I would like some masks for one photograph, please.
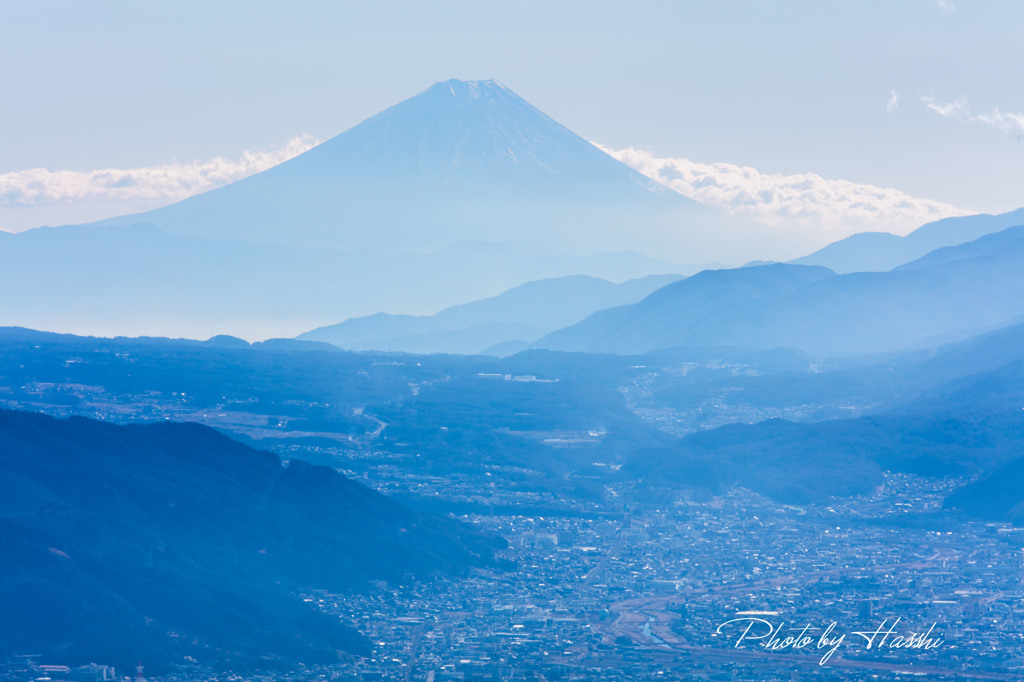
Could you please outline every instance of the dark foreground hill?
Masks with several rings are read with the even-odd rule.
[[[417,513],[327,468],[293,460],[286,468],[274,454],[255,451],[197,424],[112,425],[74,417],[64,421],[33,413],[1,411],[0,424],[0,656],[31,652],[65,664],[98,661],[127,665],[141,659],[148,668],[160,668],[186,657],[252,666],[338,660],[342,653],[364,654],[369,647],[358,632],[303,603],[298,591],[317,587],[339,592],[365,589],[369,580],[397,582],[464,570],[471,565],[489,563],[497,541],[477,535],[455,522]]]
[[[815,423],[797,423],[775,419],[752,425],[734,424],[683,438],[674,446],[642,453],[622,468],[624,474],[636,480],[644,497],[662,490],[672,496],[679,489],[695,489],[718,493],[738,484],[782,503],[797,504],[822,503],[833,497],[846,497],[870,492],[883,482],[883,470],[937,477],[971,475],[1018,452],[1024,442],[1024,417],[1002,413],[982,419],[962,419],[946,414],[890,414]],[[1010,487],[1020,489],[1019,473]],[[1024,501],[1024,495],[1017,493],[1017,501]]]
[[[986,521],[1009,522],[1019,527],[1024,525],[1024,457],[1017,457],[999,465],[977,480],[970,483],[950,495],[945,502],[945,507],[958,509],[969,515]]]

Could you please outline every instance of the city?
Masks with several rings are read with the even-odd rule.
[[[938,679],[1020,679],[1024,673],[1023,528],[956,520],[941,509],[942,498],[955,483],[891,473],[875,494],[822,507],[797,508],[778,505],[741,489],[700,503],[682,496],[665,507],[584,505],[545,516],[496,513],[467,515],[463,519],[509,540],[504,570],[480,572],[440,584],[376,584],[365,594],[337,595],[321,590],[304,595],[305,600],[356,625],[373,643],[372,657],[278,675],[265,673],[244,679],[473,680],[561,679],[650,680],[681,679],[744,680],[900,679],[908,674]],[[740,628],[723,623],[744,618],[785,623],[795,636],[807,625],[815,638],[834,622],[833,634],[846,633],[846,639],[823,664],[827,650],[768,651],[752,638],[737,644]],[[867,637],[853,634],[887,630],[899,618],[899,633],[932,631],[942,642],[932,649],[867,648]],[[384,486],[389,492],[460,497],[466,492],[457,484],[397,474]],[[198,666],[161,680],[240,679]],[[42,679],[39,667],[18,673],[9,663],[4,680]],[[83,679],[51,671],[50,679]],[[540,500],[529,498],[521,504],[535,507]]]

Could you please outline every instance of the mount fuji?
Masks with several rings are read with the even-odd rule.
[[[802,250],[774,239],[764,227],[743,222],[691,200],[635,172],[547,116],[497,81],[447,81],[437,84],[287,162],[237,182],[153,211],[83,225],[36,229],[0,237],[0,287],[20,293],[0,306],[0,324],[100,335],[210,335],[226,333],[253,339],[295,334],[350,318],[382,312],[427,315],[449,306],[490,297],[528,281],[582,274],[616,281],[656,274],[691,274],[707,263],[736,265],[753,258],[794,257]],[[540,306],[557,306],[559,301],[537,301]]]
[[[497,81],[445,80],[296,157],[259,174],[160,209],[102,223],[124,225],[146,222],[174,235],[257,241],[302,248],[375,249],[428,252],[466,241],[528,244],[555,252],[585,255],[629,250],[684,263],[743,260],[776,256],[786,246],[774,244],[763,228],[734,219],[683,196],[632,170],[547,116]],[[744,252],[738,251],[737,233],[743,233]]]

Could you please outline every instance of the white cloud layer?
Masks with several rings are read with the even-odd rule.
[[[956,14],[957,10],[955,3],[951,0],[935,0],[936,4],[942,13],[947,14]]]
[[[270,150],[246,151],[236,160],[217,158],[189,163],[172,163],[155,166],[129,169],[104,169],[88,171],[52,171],[42,168],[11,172],[0,175],[0,207],[28,207],[98,201],[127,201],[151,199],[177,200],[228,184],[281,163],[315,146],[319,141],[307,134],[290,139],[283,147]]]
[[[969,213],[950,205],[910,196],[900,191],[841,180],[828,180],[811,173],[795,175],[762,174],[753,168],[724,163],[705,164],[684,159],[662,158],[634,148],[615,150],[597,146],[650,178],[703,203],[742,215],[800,237],[829,241],[863,230],[889,231],[903,234],[933,219]],[[319,143],[315,138],[302,134],[276,149],[244,152],[238,159],[215,158],[211,160],[128,169],[104,169],[88,171],[52,171],[40,168],[0,174],[0,209],[39,211],[61,206],[72,208],[102,202],[106,216],[111,206],[149,201],[172,202],[233,182],[288,160]],[[965,99],[945,105],[930,102],[929,107],[945,116],[981,121],[993,126],[1024,128],[1024,120],[996,111],[988,115],[971,117]]]
[[[950,102],[942,103],[937,101],[932,97],[923,97],[922,100],[928,109],[944,117],[966,122],[982,124],[999,133],[1024,137],[1024,114],[1004,112],[994,107],[993,112],[973,115],[967,98],[962,96]]]
[[[895,90],[892,90],[888,101],[886,105],[886,113],[892,113],[898,110],[899,106],[900,96]]]
[[[883,231],[905,234],[925,223],[942,218],[971,213],[948,204],[912,196],[898,190],[840,180],[831,180],[812,173],[792,175],[763,174],[753,168],[724,163],[702,163],[680,158],[660,158],[649,152],[635,149],[614,150],[598,145],[601,149],[645,175],[697,201],[741,215],[791,234],[823,241],[830,241],[861,231]]]

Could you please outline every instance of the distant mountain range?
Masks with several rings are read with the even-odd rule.
[[[493,298],[449,308],[433,316],[403,316],[380,314],[350,320],[299,335],[300,339],[324,341],[353,350],[391,350],[421,353],[444,352],[509,354],[530,345],[554,349],[638,353],[679,345],[769,347],[759,338],[761,324],[772,325],[772,320],[756,321],[780,299],[836,274],[821,267],[802,268],[791,265],[753,263],[741,269],[702,272],[684,284],[678,275],[662,280],[650,277],[616,285],[581,276],[553,279],[525,284]],[[974,326],[962,324],[956,313],[912,323],[922,313],[911,313],[907,325],[931,330],[929,335],[913,337],[914,329],[896,329],[894,335],[877,337],[873,346],[855,345],[864,339],[844,332],[823,344],[812,339],[831,334],[830,316],[858,314],[841,310],[844,305],[862,306],[865,328],[885,322],[865,307],[875,307],[870,297],[886,298],[886,286],[901,297],[922,295],[934,309],[944,307],[937,290],[923,280],[913,282],[897,276],[865,278],[853,276],[820,284],[842,290],[831,310],[817,311],[810,337],[785,339],[784,343],[815,352],[836,353],[895,350],[914,342],[939,343],[947,333],[962,334],[1008,321],[1005,308],[991,313],[974,310],[960,319],[967,324],[975,315],[984,318]],[[901,248],[869,250],[876,258],[891,258],[897,272],[907,272],[972,261],[978,266],[982,259],[1011,260],[1021,237],[1020,230],[1008,229],[990,234],[986,230],[1024,218],[1024,209],[1003,215],[955,218],[928,224],[901,240]],[[905,264],[899,259],[932,244],[951,243]],[[730,318],[746,305],[759,309],[740,321]],[[998,280],[980,298],[1000,298]],[[650,293],[649,299],[627,310],[602,310],[636,302]],[[958,272],[972,292],[980,291],[967,272]],[[556,331],[579,322],[590,313],[595,317],[575,329]],[[654,294],[657,282],[676,283]],[[846,240],[836,244],[839,253],[848,250]],[[963,243],[956,240],[980,234],[979,238]],[[884,299],[878,309],[892,308]],[[630,346],[630,335],[636,335],[637,343]],[[941,269],[930,277],[943,278]],[[838,341],[856,342],[843,347]],[[906,290],[920,284],[918,292]],[[995,273],[982,272],[983,278]]]
[[[413,511],[329,469],[294,460],[285,468],[274,454],[255,451],[195,423],[115,426],[78,417],[65,420],[24,412],[0,411],[0,600],[0,656],[27,652],[70,663],[106,662],[128,667],[140,659],[156,671],[187,656],[231,666],[257,666],[337,661],[340,651],[364,655],[370,646],[358,632],[302,602],[299,592],[315,588],[342,592],[367,590],[369,580],[397,581],[465,570],[470,566],[488,564],[499,540],[480,536],[461,524]]]
[[[382,313],[366,317],[350,319],[338,324],[316,329],[298,336],[300,340],[322,341],[351,350],[380,350],[416,353],[486,353],[504,355],[520,350],[546,333],[574,323],[600,309],[637,301],[666,284],[682,279],[681,275],[650,276],[615,284],[609,281],[583,275],[577,275],[525,283],[494,297],[447,308],[432,316],[389,315]]]
[[[188,657],[234,670],[330,662],[373,649],[362,633],[302,601],[308,591],[359,592],[496,568],[504,541],[427,510],[459,510],[529,519],[548,514],[630,519],[631,504],[673,504],[684,490],[703,498],[739,486],[784,504],[812,504],[872,492],[893,472],[964,479],[935,518],[975,518],[1024,524],[1024,211],[937,221],[905,237],[865,232],[788,263],[796,247],[663,188],[608,156],[494,81],[445,81],[274,169],[162,209],[93,224],[0,234],[0,323],[93,333],[213,338],[95,338],[0,326],[0,407],[0,442],[0,658],[24,652],[71,664],[93,661],[160,671]],[[378,494],[334,467],[402,492],[400,499]],[[392,588],[381,599],[408,598]]]
[[[779,243],[764,229],[696,203],[642,176],[565,128],[495,81],[448,81],[438,84],[285,163],[238,182],[148,213],[104,220],[91,225],[44,228],[0,236],[0,287],[23,292],[0,303],[0,324],[113,336],[127,334],[201,337],[227,333],[252,339],[293,335],[343,320],[383,312],[426,316],[448,306],[489,297],[531,280],[581,274],[617,281],[663,273],[691,274],[707,264],[793,256],[801,246]]]
[[[524,281],[584,272],[615,280],[679,270],[671,264],[634,254],[609,254],[591,257],[533,253],[513,245],[462,243],[431,254],[302,250],[253,242],[215,241],[170,235],[151,227],[84,226],[72,228],[42,228],[17,234],[0,233],[0,287],[21,292],[0,302],[0,324],[105,336],[138,335],[202,338],[225,333],[253,339],[294,335],[347,317],[372,314],[384,310],[432,312],[451,304],[497,294]]]
[[[976,215],[943,219],[925,225],[905,236],[874,232],[859,233],[833,243],[809,255],[790,261],[795,264],[820,265],[842,274],[856,272],[877,272],[886,271],[919,258],[932,251],[944,247],[955,246],[1013,226],[1024,224],[1024,208],[998,215]]]
[[[642,451],[623,467],[624,474],[638,481],[640,495],[657,495],[657,491],[695,489],[717,493],[738,484],[782,502],[801,504],[866,493],[881,483],[883,470],[930,476],[980,477],[948,497],[946,505],[985,520],[1024,523],[1024,460],[1020,455],[1024,437],[1024,325],[1018,324],[929,351],[905,354],[876,363],[861,361],[851,369],[789,371],[754,377],[748,386],[713,387],[715,393],[733,392],[755,404],[782,406],[796,386],[807,401],[821,400],[831,390],[847,395],[848,402],[879,401],[865,416],[806,422],[772,419],[753,424],[735,424],[685,437],[671,446]],[[870,394],[864,395],[861,382],[868,383]]]
[[[277,167],[226,186],[144,214],[112,218],[92,225],[37,229],[17,234],[0,234],[0,287],[21,292],[0,304],[0,324],[102,335],[287,337],[377,313],[424,317],[451,306],[496,296],[525,282],[580,274],[617,282],[661,273],[688,275],[709,267],[790,258],[806,246],[779,242],[768,230],[703,206],[644,177],[585,141],[495,81],[444,81]],[[390,317],[352,323],[335,331],[335,341],[354,348],[369,345],[415,350],[512,352],[552,328],[514,319],[488,319],[454,328],[447,322]],[[996,216],[976,216],[933,223],[904,238],[877,234],[858,235],[798,260],[798,264],[834,265],[836,270],[890,269],[938,247],[953,245],[1020,220],[1021,212]]]
[[[95,339],[0,328],[0,370],[10,385],[0,398],[61,413],[100,414],[112,419],[196,418],[220,426],[242,439],[258,439],[262,447],[310,446],[309,455],[359,470],[369,464],[360,454],[349,460],[339,449],[382,454],[388,466],[436,476],[486,476],[510,470],[509,487],[600,500],[605,481],[636,482],[638,495],[675,495],[684,488],[719,492],[737,483],[773,498],[796,504],[871,491],[886,470],[934,476],[974,476],[1019,455],[1024,435],[1024,324],[1016,324],[941,347],[887,355],[820,360],[796,351],[748,351],[732,348],[677,349],[639,356],[579,354],[534,350],[503,357],[348,352],[319,342],[288,340],[251,346],[240,340]],[[691,435],[680,438],[658,426],[683,424]],[[793,268],[814,274],[815,268],[779,265],[778,274]]]
[[[389,466],[433,476],[488,477],[496,471],[510,472],[506,486],[531,492],[545,491],[564,499],[602,499],[605,482],[629,482],[641,499],[670,499],[684,489],[720,492],[738,484],[783,502],[799,504],[871,491],[887,470],[934,476],[975,476],[1019,456],[1024,437],[1024,323],[934,349],[822,362],[795,351],[752,352],[726,348],[681,349],[642,356],[572,354],[534,350],[503,358],[447,355],[429,356],[344,351],[326,344],[289,340],[251,346],[240,340],[94,339],[13,329],[0,329],[1,371],[10,386],[0,397],[62,413],[101,414],[111,419],[197,418],[215,424],[243,440],[286,449],[305,445],[322,462],[361,469],[369,465],[362,452],[377,452]],[[697,433],[680,438],[657,428],[673,412],[694,411],[686,426]],[[987,511],[965,502],[956,504],[967,513],[1005,518],[1016,503]],[[156,471],[177,466],[169,456],[143,449]],[[98,432],[82,431],[82,446],[103,441]],[[20,500],[19,487],[0,488],[4,500]],[[705,420],[722,416],[733,422],[718,429]],[[221,457],[256,457],[251,451],[232,450]],[[409,502],[431,508],[439,500],[411,498]],[[766,419],[794,407],[792,419]],[[366,513],[388,513],[389,507],[371,507]],[[47,429],[58,431],[64,422],[51,422]],[[200,486],[200,471],[190,485]]]
[[[534,346],[548,349],[635,354],[673,347],[736,346],[754,348],[793,347],[821,355],[852,354],[900,350],[916,344],[933,345],[1008,324],[1024,314],[1024,227],[1014,227],[956,247],[947,247],[890,272],[837,275],[820,266],[777,264],[729,270],[704,272],[656,291],[638,303],[600,311],[579,323],[541,338]]]

